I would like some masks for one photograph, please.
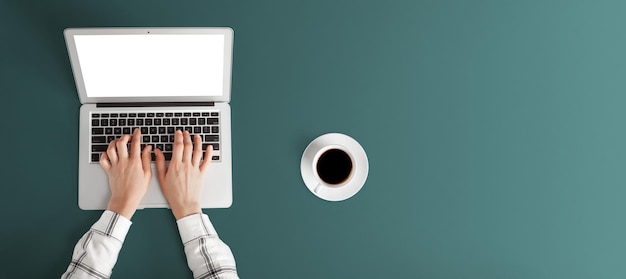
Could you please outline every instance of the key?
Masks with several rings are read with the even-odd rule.
[[[97,113],[93,113],[92,116],[92,118],[99,118],[100,116],[101,115]]]
[[[92,122],[92,126],[99,126],[99,120],[97,119],[93,119]]]
[[[153,113],[147,113],[147,117],[153,117],[156,115]]]
[[[172,157],[172,153],[170,152],[164,152],[163,155],[164,153],[165,160],[170,161]]]
[[[217,112],[211,112],[211,116],[219,116],[219,113]]]
[[[120,113],[120,115],[118,116],[123,117],[127,117],[127,113]]]
[[[164,113],[156,113],[156,116],[159,117],[163,117]]]
[[[206,120],[206,124],[209,125],[214,125],[218,124],[219,121],[218,118],[207,118]]]
[[[219,128],[218,126],[214,126],[211,128],[212,132],[213,133],[219,133]]]
[[[202,115],[203,116],[209,116],[211,115],[207,112],[203,112]]]
[[[147,115],[144,113],[138,113],[138,117],[144,117]]]
[[[157,148],[162,151],[163,151],[164,147],[164,144],[156,144],[156,148]]]
[[[172,125],[179,125],[179,119],[177,118],[173,118],[172,121]]]
[[[198,118],[198,125],[205,125],[205,118]]]
[[[113,134],[113,132],[112,128],[105,128],[105,134],[109,135]]]
[[[114,136],[107,136],[107,143],[109,143],[113,141],[113,139],[114,141],[116,137]]]
[[[160,137],[160,141],[166,143],[164,142],[168,142],[169,137],[167,135],[163,135]]]
[[[177,117],[181,117],[182,115],[182,113],[175,113],[174,116]]]
[[[196,125],[196,118],[190,118],[189,120],[189,124],[192,125]]]
[[[174,127],[167,127],[167,133],[169,134],[173,134],[175,131]]]
[[[150,130],[150,134],[157,134],[157,127],[151,127],[149,128]]]
[[[119,135],[121,135],[122,131],[121,132],[121,128],[117,127],[119,128],[114,128],[114,134]]]
[[[165,147],[164,151],[172,151],[173,147],[173,144],[164,144],[164,149]]]
[[[109,116],[109,114],[107,113],[102,113],[101,116],[103,118],[108,118]]]
[[[106,137],[104,136],[92,136],[92,143],[106,143]]]
[[[98,162],[100,158],[100,154],[98,153],[92,153],[92,154],[91,158],[92,162]]]
[[[109,126],[109,122],[108,121],[110,120],[106,119],[101,119],[100,123],[102,127],[103,126]]]
[[[163,118],[163,125],[170,125],[170,119],[169,118],[165,118],[164,120]]]
[[[136,124],[140,126],[144,125],[144,120],[142,119],[136,119]]]
[[[92,152],[103,152],[107,150],[108,149],[108,145],[102,144],[92,144]]]
[[[183,125],[187,125],[188,121],[188,120],[187,118],[184,118],[180,119],[180,124]]]
[[[165,113],[165,116],[168,117],[172,117],[173,115],[173,113]]]
[[[154,125],[158,126],[161,125],[161,119],[154,119]]]
[[[198,112],[194,112],[193,114],[194,118],[196,116],[200,116],[200,113]]]
[[[118,117],[118,114],[116,113],[111,113],[110,116],[111,118]]]
[[[119,119],[119,123],[118,121],[119,126],[126,126],[126,119]]]
[[[152,119],[145,119],[145,125],[149,126],[152,125]]]
[[[203,133],[210,133],[210,127],[208,126],[204,126],[203,129]]]
[[[123,134],[130,134],[130,128],[126,127],[124,128],[123,129]]]
[[[185,131],[189,131],[187,132],[192,133],[192,127],[187,126],[186,128],[185,126]]]
[[[151,139],[153,143],[157,143],[159,142],[159,138],[161,137],[154,135]]]
[[[166,128],[164,127],[159,127],[158,130],[159,134],[165,134],[166,132]]]
[[[135,113],[129,113],[129,117],[137,117],[137,114]]]
[[[128,119],[128,125],[130,126],[134,126],[135,124],[135,119]]]
[[[99,135],[104,134],[104,129],[102,128],[92,128],[92,134],[95,135]]]
[[[195,128],[194,126],[194,133],[196,133],[197,134],[202,132],[201,129],[202,131],[201,127],[196,126]]]
[[[212,160],[215,160],[213,161],[218,160],[221,158],[218,156],[212,156]]]
[[[217,135],[205,135],[205,140],[203,141],[208,142],[218,142],[219,140],[219,136]]]
[[[191,113],[187,112],[183,114],[185,115],[184,116],[188,117],[191,116]]]
[[[151,142],[150,141],[150,136],[148,136],[144,135],[142,138],[142,142],[147,143]]]
[[[203,144],[202,145],[202,150],[206,150],[206,148],[210,145],[214,146],[213,147],[213,150],[219,150],[219,143],[213,143],[209,144],[205,143]]]
[[[141,133],[144,134],[148,134],[148,128],[146,127],[141,127]]]

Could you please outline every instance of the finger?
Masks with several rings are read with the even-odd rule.
[[[130,136],[128,135],[123,135],[118,141],[117,139],[116,145],[119,159],[127,159],[129,155],[128,154],[127,144],[130,138]]]
[[[112,140],[109,144],[109,145],[106,152],[110,161],[112,165],[117,163],[118,159],[116,148],[116,144],[117,140]]]
[[[138,158],[140,157],[141,149],[140,145],[141,143],[141,134],[140,130],[137,128],[133,131],[133,135],[132,137],[130,154],[131,158]]]
[[[204,159],[200,165],[200,171],[204,173],[208,168],[208,167],[210,164],[212,156],[213,147],[212,145],[208,145],[206,149],[206,153],[205,154]]]
[[[144,173],[151,174],[151,165],[150,167],[151,161],[151,155],[152,145],[146,145],[142,152],[142,158],[141,156],[142,165]]]
[[[174,145],[173,148],[171,162],[178,162],[182,161],[183,151],[184,148],[182,131],[178,130],[175,133]]]
[[[99,163],[108,174],[108,172],[111,166],[111,163],[110,163],[106,152],[103,152],[100,157]]]
[[[202,156],[202,141],[200,137],[200,135],[194,135],[194,146],[192,162],[194,166],[199,166]]]
[[[193,147],[192,141],[188,131],[186,131],[183,133],[184,139],[184,148],[182,161],[185,162],[191,162]]]
[[[158,178],[160,184],[162,185],[163,183],[166,171],[165,159],[163,153],[159,148],[155,149],[155,157],[156,155],[155,161],[157,172],[157,180]]]

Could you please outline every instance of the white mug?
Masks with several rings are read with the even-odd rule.
[[[318,181],[318,183],[314,189],[314,192],[317,193],[322,186],[327,187],[341,187],[347,185],[350,181],[354,175],[355,169],[355,163],[354,158],[349,150],[344,146],[335,144],[331,144],[323,147],[316,153],[312,163],[313,171],[315,176]],[[321,177],[319,172],[320,168],[320,159],[325,153],[334,149],[339,150],[347,156],[349,161],[344,163],[348,163],[345,168],[349,168],[347,175],[341,174],[341,180],[337,183],[328,182],[329,178],[325,179]],[[331,162],[324,162],[324,164],[334,164]],[[334,158],[337,160],[341,160],[342,159]],[[343,168],[344,166],[340,166]]]

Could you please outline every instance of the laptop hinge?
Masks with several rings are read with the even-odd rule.
[[[213,102],[138,102],[126,103],[122,102],[120,103],[97,103],[96,106],[99,107],[155,107],[188,106],[213,106],[216,104]]]

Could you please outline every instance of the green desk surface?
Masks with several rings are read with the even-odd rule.
[[[114,26],[231,26],[235,31],[232,101],[234,205],[229,209],[206,210],[224,241],[233,249],[241,278],[626,278],[626,202],[626,31],[626,1],[464,1],[121,1],[0,1],[1,187],[0,278],[56,278],[67,268],[74,244],[101,213],[77,208],[78,99],[62,35],[65,27]],[[315,198],[305,187],[299,173],[299,159],[309,141],[326,132],[342,132],[359,140],[370,158],[370,175],[362,191],[348,201],[332,203]],[[165,208],[138,211],[113,273],[114,278],[191,278],[172,215]]]

